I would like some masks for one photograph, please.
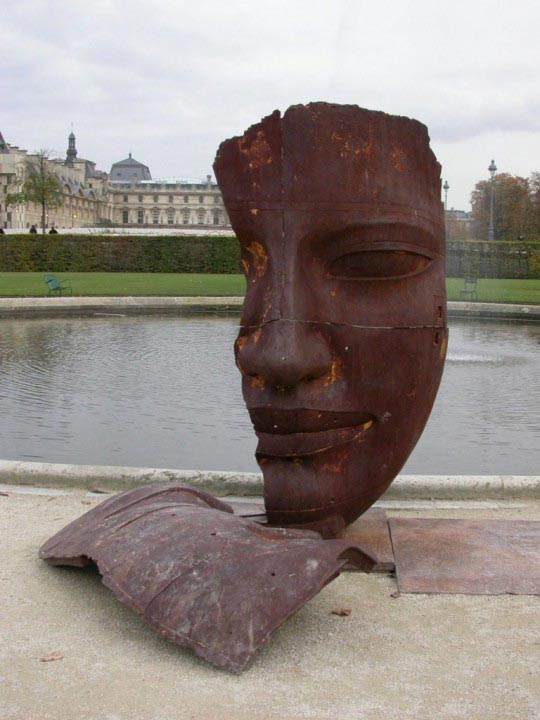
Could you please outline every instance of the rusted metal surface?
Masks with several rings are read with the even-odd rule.
[[[232,509],[234,514],[243,517],[255,519],[259,522],[266,523],[266,517],[264,505],[263,503],[253,502],[234,499],[232,500],[228,498],[227,503]]]
[[[311,531],[270,528],[234,515],[230,506],[203,492],[172,485],[143,487],[120,494],[97,506],[52,537],[40,550],[40,557],[53,565],[84,566],[95,562],[106,584],[124,604],[136,611],[154,631],[178,644],[192,648],[201,657],[217,666],[237,673],[245,669],[272,632],[335,577],[346,563],[353,563],[366,572],[373,567],[374,561],[359,544],[344,540],[325,540]]]
[[[390,534],[388,517],[386,511],[381,508],[370,508],[352,524],[346,527],[341,537],[345,540],[358,543],[377,558],[378,561],[371,572],[386,573],[395,571],[395,563]],[[356,569],[353,565],[350,569]]]
[[[236,342],[236,362],[242,374],[243,395],[259,440],[256,456],[264,476],[265,504],[270,524],[280,526],[306,526],[317,530],[327,537],[337,536],[381,495],[400,470],[420,436],[431,410],[443,370],[447,340],[444,270],[444,225],[440,191],[440,167],[431,151],[426,127],[414,120],[348,106],[316,103],[291,107],[282,117],[278,111],[219,147],[214,168],[233,227],[240,241],[247,288],[240,332]]]
[[[540,522],[530,521],[502,520],[417,519],[391,518],[389,522],[395,557],[398,585],[401,592],[416,593],[457,593],[487,595],[509,594],[540,595]]]

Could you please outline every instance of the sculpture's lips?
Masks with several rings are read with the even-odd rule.
[[[249,411],[259,441],[256,452],[257,456],[292,457],[314,454],[335,446],[350,442],[363,436],[373,424],[374,416],[367,413],[339,412],[311,410],[306,409],[284,410],[265,407],[251,407]]]

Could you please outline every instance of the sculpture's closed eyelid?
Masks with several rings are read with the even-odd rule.
[[[357,247],[351,246],[344,248],[342,253],[333,256],[327,265],[327,275],[332,278],[362,281],[400,279],[414,276],[427,269],[434,259],[433,254],[428,251],[406,244],[383,243],[378,246],[371,244],[367,246]]]

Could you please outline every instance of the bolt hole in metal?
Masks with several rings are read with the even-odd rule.
[[[234,364],[232,347],[238,331],[239,316],[215,317],[203,315],[195,317],[120,317],[0,320],[0,395],[3,404],[0,419],[0,459],[22,461],[254,472],[259,470],[254,455],[257,441],[241,395],[240,375]],[[540,324],[532,323],[450,319],[449,349],[441,386],[428,426],[402,472],[413,474],[486,474],[533,475],[538,473],[538,408],[540,404]]]

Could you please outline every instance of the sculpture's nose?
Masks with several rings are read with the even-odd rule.
[[[240,336],[236,342],[237,364],[243,374],[259,377],[274,387],[285,388],[293,387],[303,381],[315,379],[324,375],[332,368],[332,357],[330,349],[324,338],[314,331],[310,323],[295,320],[279,319],[268,323],[260,328],[249,332],[247,336]]]

